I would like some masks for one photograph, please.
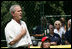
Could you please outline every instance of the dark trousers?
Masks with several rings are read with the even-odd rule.
[[[15,47],[18,48],[28,48],[28,46],[18,46],[20,47]],[[14,47],[9,47],[12,48]]]
[[[16,47],[19,48],[28,48],[28,46],[19,46],[21,47]]]

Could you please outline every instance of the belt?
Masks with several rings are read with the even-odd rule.
[[[28,46],[18,46],[20,47],[16,47],[19,48],[28,48]]]
[[[28,44],[24,45],[17,47],[18,48],[28,48]]]
[[[28,48],[28,46],[20,46],[18,47],[8,47],[11,48]]]

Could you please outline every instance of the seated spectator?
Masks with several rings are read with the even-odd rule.
[[[50,41],[49,37],[45,37],[47,36],[43,37],[41,41],[42,41],[41,48],[50,48]]]
[[[41,25],[39,25],[36,27],[35,34],[32,36],[34,36],[38,39],[42,39],[42,37],[44,37],[46,35],[47,31],[47,27],[46,22],[47,24],[45,16],[44,19],[42,16],[41,21]]]
[[[61,40],[59,35],[56,33],[54,33],[54,29],[53,25],[49,25],[49,34],[45,35],[50,38],[51,42],[51,45],[57,45],[61,44]]]
[[[71,44],[71,30],[70,30],[66,32],[65,35],[65,40],[66,38],[65,44]]]
[[[54,27],[55,25],[54,33],[57,33],[62,39],[62,34],[64,34],[63,28],[62,30],[61,27],[61,23],[58,19],[56,22],[55,20]]]
[[[37,26],[36,31],[35,29],[35,33],[33,33],[33,36],[37,39],[42,39],[42,38],[44,35],[43,29],[42,28],[44,27],[40,26]]]
[[[68,30],[65,34],[65,40],[66,38],[65,44],[71,44],[71,20],[72,19],[68,20]]]
[[[62,16],[62,18],[60,18],[61,26],[61,30],[62,28],[65,34],[66,31],[66,27],[65,20]]]

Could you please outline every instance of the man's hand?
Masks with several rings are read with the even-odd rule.
[[[13,45],[19,41],[25,34],[26,36],[26,28],[24,28],[22,27],[21,33],[16,36],[14,40],[9,43],[11,45]]]
[[[51,45],[57,45],[57,43],[55,42],[51,42]]]
[[[66,43],[64,44],[69,45],[69,42],[67,41],[64,42]]]
[[[26,34],[26,28],[22,28],[24,27],[20,28],[22,29],[20,34],[23,36]]]

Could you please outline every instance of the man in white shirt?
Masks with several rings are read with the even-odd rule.
[[[64,32],[63,29],[61,27],[61,23],[58,19],[57,22],[56,20],[54,24],[55,28],[54,31],[56,33],[62,38],[62,34],[65,34],[65,30]]]
[[[12,5],[10,9],[10,13],[12,14],[13,19],[6,25],[5,29],[5,33],[7,44],[9,48],[18,48],[19,47],[28,48],[28,44],[30,44],[31,46],[32,43],[28,30],[25,22],[21,20],[22,16],[22,10],[20,6],[21,5]]]
[[[56,29],[54,29],[55,34],[56,32],[62,39],[62,34],[65,32],[60,28],[59,31]]]

